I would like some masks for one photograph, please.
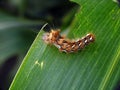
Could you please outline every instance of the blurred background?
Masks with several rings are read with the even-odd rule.
[[[63,30],[69,27],[74,17],[74,15],[77,10],[79,6],[76,4],[67,0],[0,0],[0,90],[8,90],[9,87],[20,65],[23,59],[31,45],[42,26],[46,23],[49,23],[47,28],[46,26],[47,31],[48,30],[51,28],[58,28]]]

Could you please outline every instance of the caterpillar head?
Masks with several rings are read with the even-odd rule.
[[[51,32],[50,33],[46,33],[44,34],[42,39],[46,42],[46,43],[51,44],[55,43],[61,36],[60,35],[60,30],[51,30]]]

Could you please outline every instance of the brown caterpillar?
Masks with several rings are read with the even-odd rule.
[[[46,33],[43,35],[43,39],[46,43],[51,44],[53,44],[55,46],[61,51],[68,53],[75,52],[82,49],[87,45],[92,42],[94,42],[95,38],[93,34],[90,33],[80,39],[76,41],[69,40],[65,38],[65,37],[60,35],[60,30],[51,30],[51,32],[50,33]]]

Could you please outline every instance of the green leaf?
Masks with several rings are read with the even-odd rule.
[[[91,33],[95,34],[96,39],[94,43],[87,46],[82,50],[76,53],[74,53],[68,54],[59,52],[59,51],[56,47],[45,44],[42,40],[43,31],[40,31],[29,51],[24,59],[24,60],[16,76],[11,85],[10,90],[20,90],[18,89],[25,90],[78,90],[112,90],[116,88],[117,84],[120,79],[120,34],[120,10],[117,4],[115,3],[111,0],[93,0],[95,1],[89,0],[71,0],[77,2],[81,7],[79,12],[75,15],[75,19],[70,27],[70,32],[68,33],[68,37],[73,38],[79,38],[91,32]]]

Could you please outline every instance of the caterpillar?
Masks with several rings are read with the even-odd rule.
[[[42,40],[43,38],[44,42],[48,43],[46,44],[51,44],[57,47],[60,51],[68,53],[75,52],[79,51],[77,50],[82,50],[84,47],[90,43],[95,41],[95,36],[91,33],[88,34],[80,39],[79,39],[75,41],[76,40],[71,40],[67,39],[63,36],[60,35],[60,30],[52,30],[48,33],[46,33],[44,34]]]

